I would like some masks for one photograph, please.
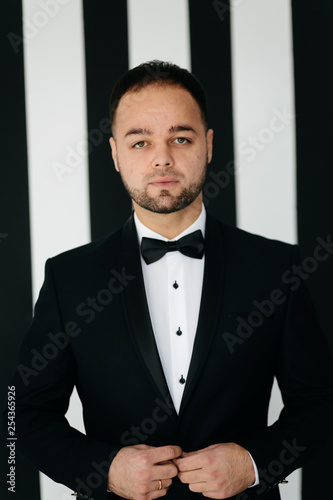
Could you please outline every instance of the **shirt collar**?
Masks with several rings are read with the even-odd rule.
[[[206,211],[204,206],[202,203],[202,209],[200,214],[198,218],[187,228],[181,233],[171,240],[176,240],[188,234],[197,230],[201,230],[203,237],[205,237],[206,215]],[[172,241],[167,238],[153,231],[143,224],[138,218],[134,211],[134,219],[138,235],[138,240],[140,244],[143,237],[153,238],[158,239],[164,241]]]

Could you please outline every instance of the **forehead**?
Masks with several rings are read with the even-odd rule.
[[[139,90],[127,92],[120,100],[116,113],[114,124],[117,130],[121,130],[129,126],[145,126],[154,127],[154,125],[163,125],[171,127],[176,125],[179,121],[183,122],[186,121],[198,127],[203,125],[200,108],[197,102],[187,90],[177,85],[157,85],[151,84]]]

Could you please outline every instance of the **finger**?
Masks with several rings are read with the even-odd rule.
[[[153,491],[158,490],[156,491],[160,491],[164,489],[168,489],[171,485],[172,483],[172,479],[159,479],[161,480],[153,481],[152,483],[153,487]]]
[[[183,451],[181,458],[185,458],[184,457],[196,455],[202,452],[204,450],[194,450],[196,451],[186,452]]]
[[[192,492],[199,493],[203,493],[206,497],[205,493],[211,493],[207,488],[207,483],[205,482],[197,482],[199,483],[189,484],[189,488]]]
[[[162,483],[162,487],[160,490],[160,486],[159,481],[154,481],[152,484],[153,489],[148,493],[147,492],[147,497],[152,500],[158,498],[165,496],[168,491],[168,490],[172,483],[172,482],[171,478],[170,480],[163,480]]]
[[[154,479],[158,480],[161,479],[169,479],[177,476],[178,474],[178,470],[176,466],[170,461],[166,464],[162,465],[156,464],[158,465],[153,466],[152,474]]]
[[[176,465],[179,471],[181,471],[196,470],[202,468],[202,452],[197,452],[190,455],[191,454],[189,454],[182,458],[178,458],[173,460],[174,464]]]
[[[152,448],[148,451],[151,453],[151,457],[153,461],[153,463],[157,464],[167,460],[172,460],[176,458],[181,456],[182,452],[182,449],[178,446],[171,445],[167,445],[167,446]]]
[[[184,472],[179,472],[177,477],[181,480],[180,481],[186,484],[193,484],[207,481],[207,473],[202,469],[197,469],[199,470]]]

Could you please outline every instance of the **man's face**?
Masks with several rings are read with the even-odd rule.
[[[170,85],[155,85],[151,84],[137,92],[129,92],[122,97],[119,103],[114,124],[114,137],[110,141],[114,163],[134,204],[152,212],[163,213],[171,213],[182,209],[194,202],[201,204],[202,197],[201,193],[204,181],[207,165],[212,159],[212,129],[206,133],[199,106],[190,93],[181,87]]]

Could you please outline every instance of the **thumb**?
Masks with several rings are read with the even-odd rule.
[[[181,456],[183,458],[193,456],[198,454],[201,453],[202,450],[194,450],[196,451],[187,452],[183,452]]]

